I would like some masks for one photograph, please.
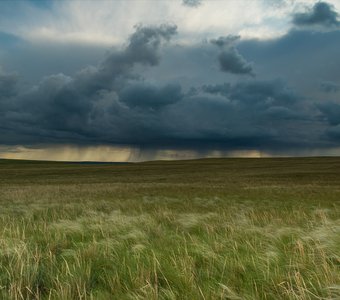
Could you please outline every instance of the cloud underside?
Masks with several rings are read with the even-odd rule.
[[[37,85],[28,88],[20,83],[18,75],[0,70],[0,129],[1,143],[5,145],[59,145],[63,144],[82,145],[122,145],[133,148],[190,149],[205,151],[216,149],[229,150],[255,149],[270,152],[336,147],[340,141],[340,123],[339,84],[340,74],[336,68],[331,69],[330,73],[314,72],[313,66],[338,60],[337,52],[331,50],[339,47],[340,31],[312,32],[305,29],[296,29],[279,38],[269,41],[252,40],[243,42],[236,36],[221,37],[205,44],[181,48],[172,47],[169,43],[177,31],[176,26],[170,25],[155,26],[137,26],[123,49],[111,51],[99,65],[82,69],[73,76],[57,74],[43,78]],[[176,70],[182,68],[180,60],[174,60],[171,67],[174,74],[171,80],[150,80],[141,75],[140,71],[161,68],[161,57],[165,52],[171,55],[183,56],[200,64],[199,75],[195,69],[185,68],[192,78],[199,76],[207,79],[207,83],[201,84],[192,80],[190,86],[183,87],[180,77],[176,78]],[[316,5],[311,12],[294,16],[295,25],[322,24],[337,24],[337,15],[327,16],[327,9],[323,8],[323,15],[319,17],[320,7]],[[306,93],[305,81],[316,88],[317,97]],[[315,45],[320,48],[311,53],[310,48]],[[214,62],[215,70],[208,70]]]
[[[340,23],[338,19],[338,13],[334,9],[332,5],[325,2],[317,2],[313,7],[313,8],[306,12],[302,13],[297,13],[293,15],[293,23],[298,26],[317,26],[329,28],[330,27],[339,27]]]

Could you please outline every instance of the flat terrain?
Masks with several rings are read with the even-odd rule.
[[[271,159],[208,159],[189,161],[155,162],[132,164],[81,164],[0,160],[0,299],[237,299],[340,299],[340,158],[277,158]]]

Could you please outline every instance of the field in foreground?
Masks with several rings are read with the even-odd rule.
[[[120,165],[101,164],[97,165],[0,160],[0,299],[217,299],[340,299],[340,158],[288,158],[284,159],[210,159],[191,161],[155,162]]]

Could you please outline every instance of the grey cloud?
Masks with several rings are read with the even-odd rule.
[[[211,43],[214,44],[219,47],[223,49],[223,47],[230,47],[234,46],[234,43],[240,39],[240,36],[230,35],[229,36],[221,37],[220,37],[217,39],[213,39],[212,38]]]
[[[296,111],[286,107],[282,106],[271,106],[273,107],[269,107],[265,112],[265,115],[270,119],[290,120],[292,120],[305,119],[306,117],[300,113]]]
[[[328,81],[324,81],[320,83],[320,87],[321,91],[328,93],[335,93],[339,91],[340,89],[340,84],[335,83],[335,82]]]
[[[201,5],[202,4],[202,0],[182,0],[182,4],[185,6],[192,7],[197,7]]]
[[[301,141],[297,138],[298,134],[294,133],[294,126],[301,129],[301,125],[309,118],[303,107],[301,98],[288,89],[284,84],[276,81],[250,81],[241,83],[204,86],[194,94],[192,93],[170,108],[173,113],[171,119],[177,127],[169,132],[176,132],[178,139],[191,140],[215,144],[230,149],[259,147],[266,148],[286,147],[290,144],[298,145]],[[288,121],[291,126],[286,126]]]
[[[0,128],[2,125],[2,123],[6,123],[2,126],[9,126],[7,120],[8,116],[12,115],[16,115],[16,97],[19,92],[18,87],[18,76],[15,74],[6,73],[5,71],[0,68]]]
[[[282,37],[265,41],[254,40],[242,41],[238,42],[238,48],[241,53],[256,64],[257,68],[256,75],[260,78],[281,78],[288,82],[290,86],[294,86],[300,93],[314,101],[321,97],[320,88],[319,82],[322,80],[327,81],[340,82],[340,70],[337,63],[339,55],[338,54],[340,47],[340,30],[325,31],[298,30],[294,29]]]
[[[326,119],[329,123],[330,125],[335,126],[340,124],[340,104],[339,104],[335,102],[327,101],[328,102],[321,103],[317,105],[320,110],[323,114]]]
[[[339,27],[340,23],[338,20],[338,13],[334,9],[332,5],[325,2],[317,2],[313,7],[313,8],[306,12],[302,13],[297,13],[293,15],[293,23],[298,26],[313,26],[315,25],[325,27]]]
[[[0,68],[0,99],[2,98],[6,98],[15,94],[18,77],[15,73],[9,74],[5,72]]]
[[[136,27],[135,33],[130,37],[128,46],[125,51],[126,60],[130,61],[134,63],[140,63],[148,65],[155,65],[159,63],[159,55],[158,51],[162,40],[169,41],[173,35],[177,34],[177,26],[173,25],[163,25],[156,27],[144,27],[140,25]]]
[[[297,121],[306,120],[307,116],[306,112],[300,107],[304,101],[295,92],[291,90],[282,82],[277,80],[269,81],[257,81],[252,81],[237,83],[233,85],[227,84],[204,86],[203,89],[204,92],[216,95],[220,95],[228,99],[233,108],[237,110],[238,114],[242,111],[240,115],[242,119],[247,115],[253,120],[257,119],[258,123],[269,121],[272,123],[279,122],[289,119]]]
[[[212,85],[204,85],[202,88],[203,91],[210,94],[220,94],[220,95],[228,97],[230,94],[231,89],[231,85],[228,83],[222,83],[224,84]]]
[[[299,99],[294,91],[288,88],[282,81],[278,80],[264,81],[255,80],[251,81],[239,82],[233,85],[226,83],[215,85],[207,85],[203,86],[202,90],[207,93],[220,95],[225,97],[232,101],[237,101],[241,105],[252,106],[259,105],[271,107],[283,106],[287,107],[292,105]]]
[[[285,106],[293,104],[297,99],[296,95],[291,89],[287,88],[285,84],[278,80],[272,81],[258,81],[242,82],[237,84],[231,89],[230,94],[230,98],[236,100],[240,101],[243,103],[249,103],[253,104],[257,103],[269,105],[285,105]]]
[[[162,40],[168,41],[176,32],[176,26],[164,25],[157,27],[146,27],[138,26],[134,34],[132,34],[125,49],[113,52],[97,67],[89,67],[82,70],[72,78],[62,74],[49,76],[44,79],[35,87],[29,91],[21,95],[16,100],[16,113],[21,115],[21,121],[31,126],[33,131],[35,130],[38,137],[39,130],[44,136],[48,130],[48,135],[58,139],[61,136],[68,136],[68,132],[72,132],[71,136],[82,136],[87,138],[94,134],[91,128],[93,124],[93,113],[98,107],[97,103],[102,102],[103,95],[113,95],[127,84],[131,78],[137,77],[132,73],[134,65],[139,64],[154,66],[159,62],[159,53]],[[25,127],[21,128],[20,123],[17,128],[27,132]],[[7,75],[2,77],[8,81],[9,76]],[[16,118],[11,117],[11,121],[15,121]],[[115,100],[111,100],[111,107]]]
[[[321,118],[325,120],[328,124],[329,125],[325,129],[323,133],[322,131],[321,138],[324,140],[333,142],[335,146],[339,146],[340,138],[340,106],[339,102],[331,101],[325,101],[321,103],[319,103],[316,105],[321,113]]]
[[[220,37],[216,39],[211,40],[211,43],[219,47],[221,51],[218,57],[219,62],[220,66],[220,69],[224,72],[230,73],[238,75],[247,75],[254,76],[252,65],[247,62],[243,57],[237,50],[235,46],[235,42],[241,38],[238,36],[229,36],[225,37]]]
[[[87,143],[106,143],[140,145],[154,147],[170,146],[175,147],[220,147],[226,149],[237,149],[253,147],[272,148],[287,146],[297,142],[296,137],[286,126],[287,121],[297,126],[305,120],[304,110],[297,114],[299,98],[282,83],[275,81],[252,81],[233,84],[226,83],[213,86],[204,86],[187,94],[183,93],[179,85],[156,86],[141,80],[126,81],[124,87],[112,90],[101,90],[94,94],[80,94],[74,86],[74,79],[61,75],[55,75],[44,79],[34,90],[22,96],[16,112],[21,114],[19,119],[6,118],[14,126],[11,134],[3,134],[8,144],[17,138],[33,144],[39,142],[51,143],[70,142],[78,144]]]
[[[136,84],[132,84],[125,88],[120,92],[120,98],[122,102],[127,104],[130,107],[137,107],[154,109],[158,109],[163,107],[174,103],[181,100],[182,96],[181,91],[181,87],[177,84],[167,85],[163,87],[158,87],[153,85],[142,83],[138,83]]]
[[[331,139],[335,141],[335,142],[339,142],[340,140],[340,125],[337,125],[331,128],[326,131],[326,136]]]
[[[110,89],[117,79],[128,76],[134,66],[138,64],[153,66],[157,65],[159,62],[160,56],[159,52],[162,41],[169,41],[172,36],[176,34],[178,28],[174,25],[162,25],[157,27],[153,26],[145,27],[141,26],[137,26],[135,32],[130,36],[128,45],[124,50],[112,52],[100,65],[98,68],[89,68],[84,70],[78,74],[79,82],[81,86],[89,91],[91,90],[94,92],[101,89]]]
[[[229,72],[235,74],[242,74],[249,75],[253,76],[254,75],[252,67],[237,51],[235,48],[231,48],[222,52],[219,56],[220,67],[222,71],[227,72]]]

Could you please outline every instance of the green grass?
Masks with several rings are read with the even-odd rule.
[[[96,165],[0,160],[0,299],[240,299],[340,299],[340,158],[283,158],[279,159],[209,159],[190,161],[155,162],[120,165],[104,164]]]

